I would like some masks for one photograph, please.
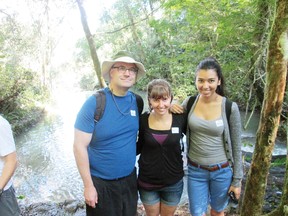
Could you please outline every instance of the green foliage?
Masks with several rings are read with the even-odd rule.
[[[250,162],[252,159],[250,155],[245,155],[244,158],[244,160]]]
[[[86,38],[81,38],[83,39],[78,40],[75,46],[74,57],[75,55],[75,61],[78,62],[86,62],[91,61],[91,56],[88,43]]]
[[[243,147],[247,147],[248,146],[249,147],[253,147],[253,143],[249,142],[244,142],[242,143]]]
[[[43,105],[42,108],[40,102],[44,102],[49,96],[46,88],[42,88],[38,77],[34,73],[23,68],[12,65],[2,65],[0,68],[0,111],[7,119],[11,123],[16,134],[20,133],[25,127],[29,125],[34,124],[43,113]]]
[[[222,66],[225,77],[227,81],[228,96],[237,100],[245,100],[245,91],[243,87],[248,80],[242,81],[249,68],[251,55],[251,51],[253,39],[253,29],[256,18],[254,14],[255,9],[250,1],[177,1],[173,0],[168,2],[164,5],[171,23],[166,30],[164,26],[163,32],[169,32],[175,39],[171,37],[173,44],[179,44],[183,52],[182,56],[188,56],[182,61],[184,65],[190,66],[194,71],[199,61],[208,56],[212,56],[216,57]]]
[[[106,11],[103,17],[103,25],[100,30],[108,32],[116,32],[105,35],[106,42],[101,40],[103,49],[109,42],[114,50],[125,49],[141,54],[138,44],[134,41],[133,30],[141,40],[141,46],[146,54],[143,60],[147,70],[147,76],[140,80],[137,86],[142,89],[145,89],[148,82],[152,79],[161,77],[166,79],[171,83],[176,95],[180,100],[188,95],[195,94],[194,81],[194,74],[197,64],[204,58],[208,56],[215,56],[221,64],[226,79],[227,89],[227,95],[232,99],[244,104],[248,97],[248,90],[250,83],[248,75],[253,48],[255,47],[254,36],[254,29],[257,21],[256,8],[253,1],[229,1],[225,0],[217,1],[201,1],[183,0],[153,1],[152,5],[156,8],[160,5],[160,9],[153,13],[154,16],[148,16],[149,9],[145,1],[134,0],[129,3],[129,10],[133,16],[134,22],[138,24],[134,26],[129,22],[128,11],[123,1],[119,1],[113,6],[119,10],[112,10]],[[149,18],[139,22],[140,18],[145,17]],[[145,14],[138,9],[145,8]],[[161,14],[161,16],[154,15],[155,13]],[[127,29],[122,27],[127,25]]]
[[[118,0],[113,6],[104,12],[101,20],[102,24],[96,34],[95,40],[97,43],[98,51],[103,54],[101,58],[112,56],[116,51],[124,49],[133,52],[142,57],[142,61],[146,67],[147,73],[135,86],[144,91],[148,82],[155,78],[164,78],[170,82],[176,97],[181,101],[189,95],[196,94],[196,90],[194,84],[196,67],[201,60],[209,56],[214,56],[221,64],[225,79],[227,97],[237,102],[242,109],[248,101],[253,75],[259,79],[253,68],[254,67],[253,58],[257,58],[259,48],[261,48],[259,42],[255,37],[258,30],[259,14],[258,1],[246,0],[229,1],[225,0],[214,1],[170,0],[163,1],[159,0],[152,1],[132,0],[127,5],[127,1]],[[252,101],[255,99],[252,93]]]
[[[280,158],[282,159],[277,158],[276,160],[271,163],[271,167],[280,166],[285,166],[286,164],[286,158]]]
[[[97,84],[96,85],[95,78],[95,73],[92,73],[88,74],[84,74],[81,78],[79,84],[81,89],[85,91],[91,90],[95,88]]]
[[[0,113],[4,115],[11,124],[15,133],[19,133],[28,126],[32,125],[39,120],[43,114],[43,103],[50,98],[47,88],[42,83],[39,74],[41,74],[31,67],[37,68],[38,62],[40,56],[38,52],[40,47],[39,42],[39,29],[36,22],[31,26],[24,25],[17,15],[19,15],[10,11],[8,13],[4,13],[4,16],[0,21],[1,26],[0,31]]]
[[[20,195],[16,197],[18,198],[16,199],[22,200],[26,198],[26,196],[24,195]]]

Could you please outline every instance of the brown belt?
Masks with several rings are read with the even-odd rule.
[[[208,166],[200,165],[192,161],[188,158],[188,163],[193,166],[196,167],[212,172],[213,172],[220,169],[220,168],[224,168],[229,166],[229,162],[228,161],[224,163],[218,165],[212,166]]]

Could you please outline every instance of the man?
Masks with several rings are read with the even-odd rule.
[[[12,177],[15,171],[17,164],[15,144],[12,132],[11,127],[7,120],[0,116],[0,215],[11,216],[20,216],[20,211],[12,184]]]
[[[102,117],[98,122],[94,121],[94,116],[96,105],[96,100],[94,96],[89,97],[84,104],[77,116],[75,124],[74,145],[74,153],[78,169],[84,184],[84,194],[86,205],[86,211],[87,215],[132,216],[136,216],[138,199],[137,190],[137,180],[135,167],[136,155],[136,142],[139,125],[139,115],[135,95],[128,89],[133,86],[138,79],[145,74],[145,70],[144,66],[126,53],[122,51],[117,54],[111,61],[104,61],[102,65],[102,75],[105,80],[109,81],[109,86],[104,89],[106,100],[106,106]]]

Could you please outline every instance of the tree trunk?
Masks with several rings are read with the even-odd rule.
[[[270,37],[270,42],[268,50],[267,61],[266,84],[265,88],[263,105],[258,129],[256,137],[256,142],[251,165],[248,175],[241,210],[241,215],[245,216],[249,215],[250,216],[259,215],[262,213],[262,209],[267,181],[268,174],[278,128],[285,90],[287,71],[287,59],[288,55],[287,51],[288,41],[287,35],[288,27],[288,0],[278,0],[277,3],[276,14]],[[286,189],[286,195],[284,192],[282,197],[286,196],[286,197],[282,199],[285,203],[281,203],[283,212],[284,216],[284,205],[287,205],[287,188]]]
[[[126,9],[127,14],[130,22],[132,33],[132,35],[133,39],[137,46],[139,50],[141,62],[145,62],[145,53],[143,49],[141,41],[137,33],[137,29],[134,20],[133,15],[130,8],[129,3],[128,5],[127,0],[124,0],[122,1]]]
[[[83,0],[76,0],[80,11],[81,16],[81,20],[84,32],[85,32],[85,35],[88,42],[93,63],[97,78],[101,87],[105,87],[106,85],[105,81],[102,76],[101,73],[101,68],[99,59],[97,54],[93,37],[91,34],[87,21],[85,9],[84,9],[82,4]]]
[[[265,216],[277,216],[281,215],[288,216],[288,121],[286,121],[287,125],[286,126],[286,138],[287,148],[286,165],[286,171],[284,180],[283,191],[281,202],[280,204],[275,210]]]

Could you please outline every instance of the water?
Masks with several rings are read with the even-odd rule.
[[[82,193],[83,185],[75,163],[73,152],[73,127],[76,115],[85,98],[84,94],[73,93],[73,96],[67,98],[67,95],[72,95],[72,93],[64,94],[58,94],[56,100],[56,104],[52,107],[48,109],[47,117],[33,128],[26,133],[16,138],[15,139],[18,159],[19,163],[14,178],[14,184],[18,196],[22,194],[25,198],[19,202],[30,203],[52,201],[63,201],[66,199],[82,199]]]
[[[260,118],[260,114],[254,113],[248,126],[245,131],[243,129],[242,134],[242,144],[243,142],[242,150],[248,152],[253,152],[254,150],[254,145],[256,141],[256,133],[257,131]],[[273,152],[273,155],[286,155],[287,153],[287,149],[286,140],[280,140],[278,137],[275,142],[276,142]],[[244,127],[245,121],[244,123],[245,113],[242,112],[241,114],[241,118],[243,122],[242,124]]]
[[[44,120],[31,129],[27,133],[15,138],[19,164],[14,177],[14,184],[18,196],[23,194],[24,198],[20,203],[29,203],[53,201],[58,202],[71,199],[79,199],[83,200],[83,185],[75,163],[73,152],[73,126],[77,112],[87,96],[92,92],[84,93],[80,93],[68,91],[61,93],[57,93],[56,101],[54,105],[48,108],[48,113]],[[244,142],[255,143],[255,132],[257,128],[259,116],[255,115],[252,120],[252,123],[246,131],[243,131],[242,137]],[[275,154],[286,154],[286,144],[278,141],[274,153]],[[242,150],[253,152],[253,146],[245,146]],[[187,200],[187,193],[183,193],[182,201]],[[147,103],[143,109],[147,110]],[[186,191],[186,183],[183,190]]]

